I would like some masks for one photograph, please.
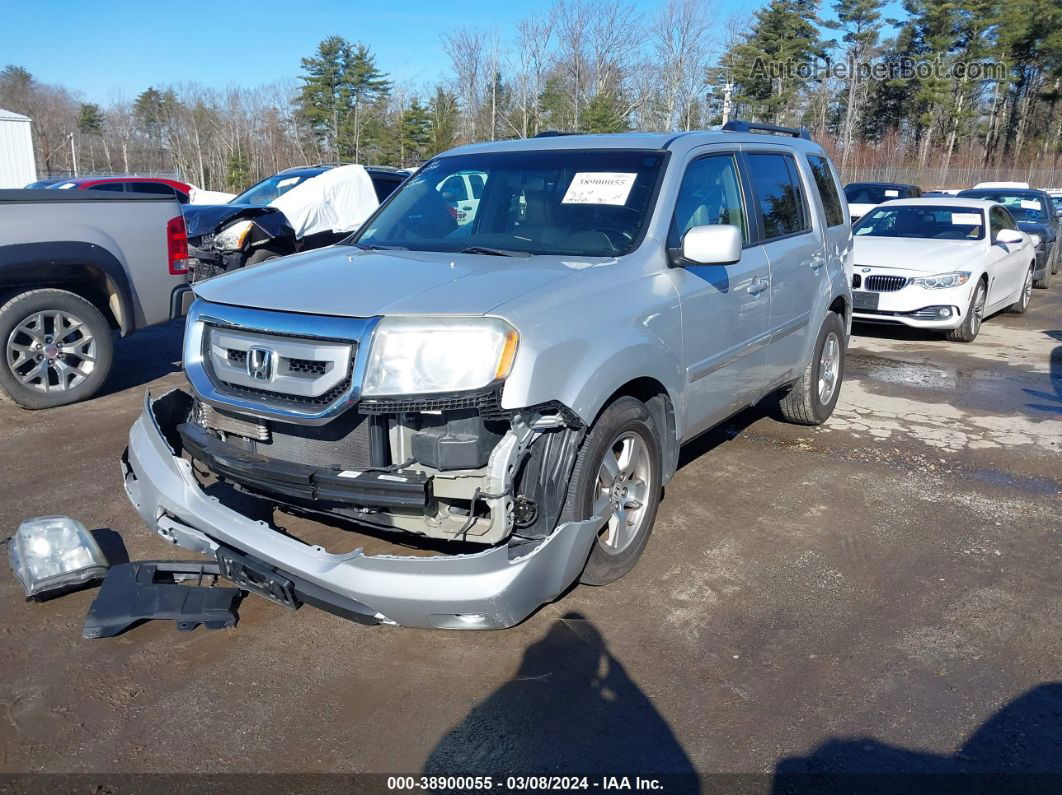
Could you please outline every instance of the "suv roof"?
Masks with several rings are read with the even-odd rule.
[[[877,181],[855,181],[853,182],[846,183],[845,187],[859,186],[899,187],[910,188],[919,186],[908,183]]]
[[[444,155],[495,152],[508,152],[536,150],[603,149],[654,149],[678,152],[684,152],[699,146],[716,143],[776,144],[811,153],[823,153],[822,147],[808,138],[802,137],[796,128],[774,128],[764,124],[761,129],[784,130],[786,134],[779,134],[731,129],[662,133],[637,132],[593,134],[558,134],[551,131],[548,135],[534,138],[468,144],[451,150]],[[754,124],[752,130],[758,129]]]

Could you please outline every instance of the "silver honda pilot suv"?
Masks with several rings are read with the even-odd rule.
[[[732,122],[722,131],[673,134],[558,135],[462,147],[435,157],[414,174],[355,234],[338,245],[283,258],[197,284],[186,330],[184,364],[190,388],[148,397],[123,460],[127,493],[148,524],[169,541],[217,558],[224,577],[289,607],[309,603],[362,622],[458,629],[510,627],[578,581],[603,586],[630,571],[648,543],[664,486],[675,473],[681,445],[765,397],[789,421],[814,426],[828,419],[838,399],[850,326],[851,226],[834,167],[803,131]],[[246,503],[312,516],[417,549],[388,555],[324,548],[257,517]]]

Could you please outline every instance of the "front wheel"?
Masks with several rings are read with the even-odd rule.
[[[113,352],[112,331],[107,321],[97,308],[80,296],[64,290],[39,289],[17,295],[0,308],[0,343],[3,347],[3,358],[0,362],[0,386],[18,405],[28,409],[43,409],[74,403],[88,398],[98,390],[106,378],[111,367]]]
[[[654,524],[660,499],[662,460],[658,429],[646,405],[632,397],[622,397],[607,407],[591,428],[574,466],[561,521],[579,521],[595,515],[608,518],[595,542],[579,581],[591,585],[604,585],[619,579],[633,568],[646,546]]]
[[[805,425],[818,425],[824,423],[832,414],[837,402],[844,373],[845,356],[844,327],[842,318],[836,312],[830,312],[821,326],[813,353],[800,378],[779,393],[778,407],[784,419],[791,423]]]
[[[958,328],[946,331],[945,335],[948,340],[966,343],[971,342],[977,337],[983,320],[987,296],[987,287],[985,281],[979,280],[975,288],[963,322]]]

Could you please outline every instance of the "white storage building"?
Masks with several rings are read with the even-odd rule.
[[[31,120],[26,116],[0,109],[0,188],[21,188],[37,179],[31,132]]]

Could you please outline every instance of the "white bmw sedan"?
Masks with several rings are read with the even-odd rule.
[[[1036,237],[1022,232],[1004,206],[988,200],[945,198],[895,200],[876,206],[854,226],[853,320],[944,330],[948,339],[969,343],[977,336],[983,318],[1004,309],[1018,314],[1026,312],[1032,291]]]

